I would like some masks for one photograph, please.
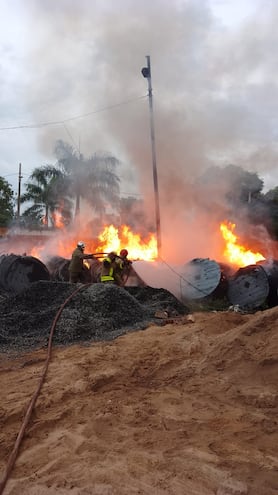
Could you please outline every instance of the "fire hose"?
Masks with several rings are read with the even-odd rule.
[[[13,448],[8,460],[5,472],[3,477],[0,483],[0,495],[2,495],[8,480],[14,467],[25,432],[27,426],[30,420],[32,413],[41,390],[48,370],[49,363],[51,358],[51,354],[53,337],[56,325],[64,308],[69,301],[81,290],[91,285],[91,283],[87,283],[82,285],[75,290],[63,303],[60,307],[53,321],[50,331],[48,342],[48,346],[46,359],[42,374],[38,384],[37,388],[32,397],[30,401],[28,406],[19,431]],[[130,274],[131,265],[129,263],[125,278],[123,281],[124,286]],[[101,256],[107,253],[97,253]]]
[[[23,439],[25,431],[29,421],[43,384],[46,376],[51,356],[52,343],[53,339],[54,332],[57,323],[63,310],[66,305],[72,298],[75,295],[81,290],[91,285],[92,284],[86,284],[77,288],[63,303],[60,307],[53,321],[49,336],[48,345],[47,355],[43,371],[36,390],[32,397],[28,406],[24,417],[18,434],[12,451],[9,457],[6,468],[4,476],[0,483],[0,495],[2,495],[4,491],[7,482],[15,464],[16,460],[18,456],[19,449]]]

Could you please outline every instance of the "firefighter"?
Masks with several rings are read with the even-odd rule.
[[[86,259],[90,259],[94,258],[93,254],[84,254],[85,245],[83,241],[79,241],[74,251],[73,251],[71,260],[69,266],[69,277],[70,275],[69,281],[72,283],[82,282],[83,260]]]
[[[115,261],[116,265],[115,272],[117,279],[117,283],[122,286],[125,285],[126,280],[128,277],[130,269],[132,263],[128,258],[127,259],[128,253],[127,249],[121,249],[119,257],[118,255]]]
[[[110,283],[114,284],[117,283],[117,276],[115,275],[116,267],[116,262],[115,262],[117,255],[115,252],[111,252],[103,259],[102,264],[101,272],[100,281],[106,283]]]

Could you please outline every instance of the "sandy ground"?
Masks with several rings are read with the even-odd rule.
[[[145,330],[127,334],[111,342],[99,343],[88,346],[74,346],[53,349],[49,370],[26,433],[14,468],[4,491],[5,495],[65,495],[140,495],[271,495],[278,494],[278,441],[277,420],[278,399],[277,382],[278,360],[278,307],[251,315],[228,312],[194,314],[194,322],[182,321],[160,327],[152,326]],[[44,364],[46,349],[14,357],[2,355],[0,369],[0,417],[1,425],[0,448],[0,473],[2,478],[28,403],[36,389]]]

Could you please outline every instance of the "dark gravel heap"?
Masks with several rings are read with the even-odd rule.
[[[63,309],[55,329],[53,340],[53,345],[67,345],[72,343],[111,340],[127,332],[146,328],[151,323],[161,324],[161,320],[155,317],[156,310],[168,311],[169,316],[177,316],[187,314],[189,310],[170,293],[163,289],[155,289],[148,287],[141,288],[137,287],[123,288],[108,284],[95,283],[88,286],[82,286],[81,290],[70,299]],[[77,289],[77,285],[66,282],[41,281],[31,284],[29,288],[19,294],[1,299],[0,314],[0,352],[29,350],[47,345],[50,332],[56,314],[66,299]]]
[[[126,287],[125,289],[142,304],[147,306],[154,311],[162,310],[167,312],[169,317],[175,317],[189,313],[188,308],[177,299],[168,291],[164,289],[158,289],[147,286],[143,287]]]

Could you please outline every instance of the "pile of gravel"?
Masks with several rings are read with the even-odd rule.
[[[111,340],[127,332],[143,329],[153,323],[160,324],[161,320],[155,317],[158,310],[167,311],[168,316],[180,316],[188,313],[188,309],[182,304],[170,293],[163,289],[155,289],[148,287],[141,288],[137,287],[123,288],[108,284],[95,283],[88,286],[83,286],[65,305],[56,326],[53,339],[53,345],[67,345],[72,343]],[[47,345],[50,332],[55,316],[63,303],[79,287],[68,282],[40,281],[31,284],[29,288],[19,294],[2,299],[0,310],[0,352],[28,350]]]
[[[170,317],[176,317],[181,315],[188,314],[188,308],[177,299],[168,291],[164,289],[159,289],[146,286],[145,287],[141,286],[142,287],[125,287],[125,291],[126,290],[142,304],[147,306],[154,311],[166,311]]]

